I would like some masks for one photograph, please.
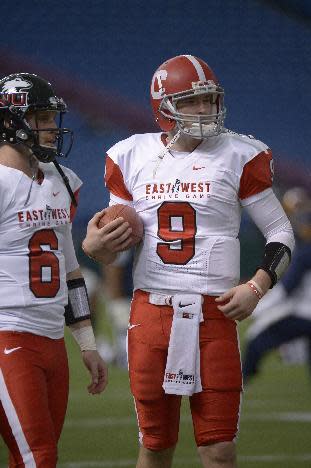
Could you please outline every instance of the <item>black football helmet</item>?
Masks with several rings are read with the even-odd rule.
[[[34,74],[24,73],[16,73],[5,77],[0,80],[0,143],[5,142],[9,144],[22,144],[31,149],[31,150],[38,160],[45,163],[54,161],[56,156],[67,156],[71,149],[73,141],[73,132],[69,129],[62,127],[63,114],[67,111],[67,107],[63,99],[56,96],[50,83]],[[59,115],[59,122],[56,128],[40,130],[40,128],[32,128],[26,118],[29,111],[56,111]],[[56,140],[57,144],[53,147],[40,145],[39,131],[52,131],[56,133]],[[63,153],[64,139],[66,133],[69,137],[67,150]]]

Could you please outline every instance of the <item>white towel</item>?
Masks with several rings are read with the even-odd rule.
[[[173,308],[174,312],[169,344],[167,362],[164,377],[163,386],[165,393],[169,394],[186,395],[190,396],[194,393],[202,391],[200,372],[199,326],[200,321],[203,321],[202,310],[202,296],[198,294],[178,294],[173,296]]]

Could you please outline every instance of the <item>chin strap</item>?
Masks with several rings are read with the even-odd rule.
[[[164,157],[174,144],[179,138],[181,134],[181,130],[178,130],[174,137],[172,139],[162,151],[157,155],[157,159],[155,167],[153,171],[153,178],[155,178],[156,174],[157,171]]]
[[[68,178],[63,171],[58,162],[54,158],[53,163],[61,176],[68,191],[70,195],[72,202],[75,207],[77,207],[77,202],[73,192],[70,186],[69,180]]]
[[[36,164],[33,163],[33,159],[31,155],[29,162],[30,166],[30,167],[32,171],[32,175],[31,182],[26,199],[24,205],[25,206],[27,205],[30,198],[31,193],[33,185],[33,183],[36,177],[37,168]]]

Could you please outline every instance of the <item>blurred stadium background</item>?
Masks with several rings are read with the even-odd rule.
[[[1,0],[0,54],[0,76],[22,71],[36,73],[52,82],[57,93],[65,99],[70,109],[65,123],[75,131],[74,148],[64,164],[76,171],[85,182],[75,223],[75,239],[81,263],[94,268],[81,252],[79,246],[85,232],[87,222],[94,212],[107,204],[107,194],[103,185],[105,150],[117,141],[131,134],[155,130],[149,106],[149,82],[154,71],[166,58],[189,52],[206,60],[215,71],[225,89],[228,114],[226,125],[235,131],[252,135],[268,144],[273,150],[276,169],[276,187],[280,194],[290,186],[302,185],[310,191],[311,173],[310,151],[311,145],[310,117],[311,110],[311,2],[300,0],[191,0],[156,1],[122,0],[66,0],[60,3],[53,0]],[[284,367],[273,354],[265,363],[263,375],[246,391],[239,446],[240,467],[311,467],[311,388],[304,367],[298,366]],[[85,390],[87,379],[78,358],[78,352],[68,338],[72,372],[72,384],[68,416],[61,441],[59,466],[64,468],[133,466],[137,448],[135,419],[125,370],[111,367],[109,390],[99,398],[88,397]],[[244,217],[241,231],[242,253],[242,277],[251,273],[261,255],[258,246],[259,233],[248,219]],[[174,467],[199,467],[191,434],[191,422],[186,409],[182,421],[180,445],[177,452]],[[5,450],[0,440],[0,467],[5,466]],[[104,318],[102,326],[110,326]]]

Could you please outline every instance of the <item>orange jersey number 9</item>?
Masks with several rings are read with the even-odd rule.
[[[165,264],[171,264],[184,265],[195,255],[195,237],[197,229],[196,224],[196,213],[193,207],[187,202],[163,202],[158,211],[158,237],[164,241],[157,244],[157,253],[161,259]],[[174,217],[178,222],[179,228],[174,228]]]

